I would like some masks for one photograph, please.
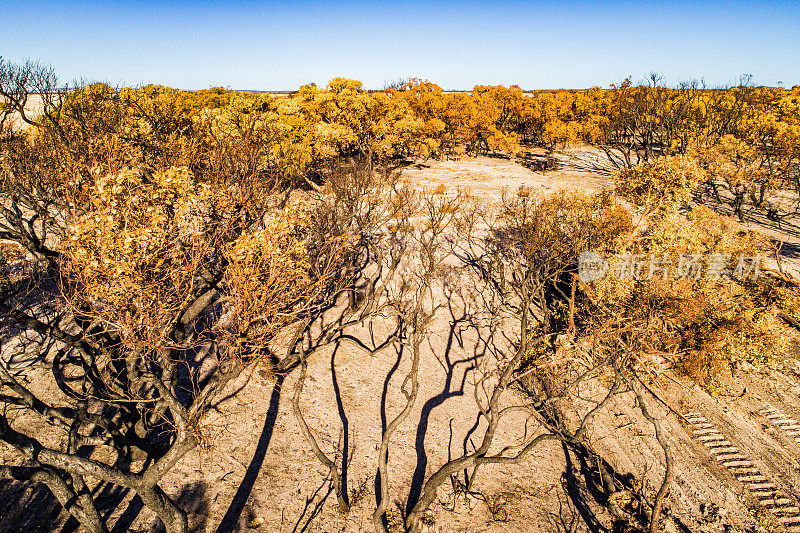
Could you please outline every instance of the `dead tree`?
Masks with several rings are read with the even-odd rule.
[[[336,457],[346,462],[350,449],[335,449],[330,453],[323,450],[303,414],[301,399],[308,359],[327,346],[334,345],[332,360],[342,343],[375,355],[393,345],[402,333],[400,327],[382,339],[362,339],[350,332],[357,327],[369,324],[389,308],[390,293],[402,263],[411,249],[409,233],[412,229],[409,221],[417,204],[417,195],[408,187],[398,182],[396,174],[387,169],[375,170],[369,160],[363,160],[331,168],[326,190],[317,192],[316,227],[323,231],[318,236],[320,246],[331,240],[346,239],[359,243],[358,252],[348,255],[344,269],[346,283],[339,285],[339,292],[330,298],[330,307],[321,314],[317,323],[306,329],[287,346],[287,355],[274,369],[285,372],[294,363],[301,367],[292,398],[292,411],[300,427],[301,433],[316,457],[328,470],[341,512],[347,512],[350,507],[342,465],[337,465]]]
[[[385,243],[394,243],[393,260],[383,276],[372,278],[384,291],[365,291],[358,301],[363,311],[354,315],[365,325],[377,320],[391,320],[393,333],[383,339],[359,339],[342,328],[329,341],[335,343],[347,342],[371,354],[393,348],[407,372],[400,379],[401,402],[398,412],[387,420],[378,448],[376,507],[371,519],[376,531],[385,531],[393,484],[398,475],[390,460],[391,439],[417,406],[422,380],[420,366],[432,323],[447,317],[474,366],[470,371],[470,384],[478,413],[478,423],[466,440],[474,444],[451,456],[445,464],[420,480],[418,493],[410,494],[404,520],[407,531],[419,531],[440,488],[449,482],[475,493],[483,465],[518,463],[547,441],[558,441],[598,465],[597,476],[606,496],[599,504],[630,527],[654,527],[669,484],[669,471],[653,503],[637,492],[641,505],[636,510],[618,505],[619,496],[636,492],[594,449],[588,433],[593,420],[615,397],[633,391],[643,396],[640,401],[645,419],[657,426],[643,398],[649,393],[640,384],[635,350],[620,343],[634,339],[615,317],[598,312],[596,321],[587,319],[586,306],[593,305],[589,293],[576,281],[578,250],[597,245],[624,232],[626,225],[595,224],[598,211],[613,222],[616,208],[610,200],[562,196],[548,202],[526,198],[508,199],[499,212],[485,213],[454,198],[433,195],[414,202],[406,195],[401,220],[385,228]],[[304,436],[319,460],[331,473],[332,485],[338,492],[340,509],[349,509],[336,457],[346,457],[347,450],[322,451],[315,432],[306,424],[300,400],[305,372],[296,385],[293,408]],[[516,444],[497,448],[497,436],[506,433],[515,419],[525,434]],[[584,387],[602,382],[611,384],[588,403],[578,394]],[[668,468],[670,451],[665,446]]]
[[[432,323],[448,303],[440,296],[445,280],[442,274],[447,271],[447,262],[451,255],[446,245],[453,232],[460,201],[459,197],[426,196],[421,199],[414,215],[416,228],[410,227],[402,237],[410,242],[409,251],[405,259],[407,268],[391,287],[388,306],[392,310],[400,333],[395,346],[399,358],[409,357],[409,369],[400,386],[405,401],[398,413],[388,421],[379,444],[378,462],[377,469],[380,482],[376,490],[377,507],[371,517],[377,532],[385,531],[386,514],[390,501],[390,481],[392,477],[389,460],[389,446],[393,435],[408,418],[418,399],[420,384],[419,366],[422,350]]]
[[[635,360],[636,349],[621,349],[620,338],[631,338],[639,332],[623,337],[623,329],[614,316],[592,324],[576,312],[577,307],[591,304],[579,287],[576,275],[578,250],[599,245],[620,229],[592,224],[599,209],[614,210],[613,205],[562,196],[547,200],[516,199],[505,202],[498,218],[467,212],[461,226],[463,233],[454,252],[472,272],[472,322],[477,339],[474,351],[481,354],[481,363],[474,377],[476,398],[483,429],[469,438],[477,444],[447,462],[426,479],[420,496],[406,517],[407,529],[417,531],[440,486],[463,471],[465,491],[474,491],[476,475],[482,465],[519,462],[543,442],[556,440],[595,459],[611,491],[627,490],[593,449],[588,433],[592,420],[616,396],[634,390],[645,418],[656,426],[656,438],[665,449],[667,472],[653,504],[643,501],[640,514],[616,507],[612,497],[603,502],[611,514],[633,527],[646,527],[655,532],[662,503],[671,479],[671,459],[655,418],[648,412]],[[515,445],[497,449],[492,446],[509,413],[526,412],[525,436]],[[588,405],[580,399],[579,389],[603,376],[610,384]],[[574,341],[583,337],[580,349]]]

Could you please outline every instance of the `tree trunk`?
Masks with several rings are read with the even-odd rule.
[[[143,487],[136,491],[146,506],[155,512],[164,525],[167,533],[188,533],[188,518],[186,513],[176,505],[162,489],[157,485],[150,487]]]

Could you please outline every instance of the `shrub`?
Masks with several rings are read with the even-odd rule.
[[[776,284],[776,280],[763,274],[754,281],[751,276],[741,280],[731,274],[740,257],[749,263],[754,257],[761,268],[761,258],[769,249],[769,240],[761,234],[737,228],[731,220],[700,206],[683,215],[673,212],[651,217],[645,229],[630,238],[630,243],[621,251],[646,262],[667,258],[671,269],[665,280],[660,270],[652,278],[646,268],[641,279],[620,279],[613,271],[615,261],[618,268],[622,261],[619,257],[612,263],[611,274],[593,284],[592,289],[598,302],[631,326],[630,342],[639,352],[659,355],[680,371],[713,388],[715,374],[724,370],[733,370],[742,363],[763,367],[773,364],[784,355],[796,333],[782,316],[794,312],[796,297],[791,289]],[[727,274],[718,277],[706,277],[703,271],[699,278],[674,276],[680,258],[699,258],[704,269],[714,257],[727,259]],[[591,304],[584,312],[595,312],[598,308]]]
[[[658,158],[650,162],[643,163],[631,168],[620,169],[614,176],[615,187],[618,193],[631,201],[634,205],[648,209],[659,208],[668,209],[683,205],[690,200],[692,190],[703,177],[703,171],[695,160],[687,156],[679,155]]]

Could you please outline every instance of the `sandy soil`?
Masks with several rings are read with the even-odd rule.
[[[43,104],[41,96],[37,94],[33,94],[28,97],[28,100],[25,109],[26,113],[29,118],[34,118],[41,114],[43,108]],[[17,130],[26,127],[26,125],[18,114],[15,114],[11,123],[12,130]]]
[[[385,387],[385,408],[391,418],[403,403],[398,384],[406,369],[391,350],[371,356],[350,348],[320,353],[311,362],[301,405],[324,450],[331,453],[346,437],[351,456],[347,464],[347,485],[354,506],[346,516],[338,511],[334,494],[324,499],[314,520],[308,521],[327,490],[325,472],[301,436],[288,402],[297,376],[278,384],[255,369],[229,388],[240,393],[223,402],[208,424],[213,446],[190,453],[166,479],[163,487],[190,511],[192,531],[302,531],[368,531],[375,502],[374,487]],[[713,397],[689,381],[669,375],[652,385],[667,403],[651,407],[661,420],[675,459],[675,479],[666,507],[675,520],[669,531],[702,532],[790,531],[780,517],[794,517],[800,494],[800,442],[770,408],[800,420],[800,362],[790,358],[782,368],[762,373],[746,369],[735,377],[720,377],[720,394]],[[553,516],[580,516],[569,495],[583,490],[578,464],[558,444],[544,445],[517,466],[485,467],[479,474],[474,487],[484,496],[453,499],[452,490],[445,486],[433,508],[429,531],[542,532],[558,531]],[[449,328],[446,316],[433,326],[421,363],[422,389],[414,411],[395,436],[390,460],[394,473],[390,482],[394,508],[404,506],[416,472],[430,473],[448,459],[448,451],[457,452],[477,415],[465,360],[470,357],[469,347],[452,346],[449,366],[444,358]],[[472,194],[496,202],[503,190],[513,191],[521,186],[545,192],[565,188],[598,191],[609,187],[608,172],[598,154],[584,148],[562,155],[563,169],[537,173],[513,161],[491,158],[431,161],[406,168],[403,174],[425,187],[463,188]],[[663,454],[630,397],[620,397],[591,425],[591,434],[599,450],[617,470],[643,476],[654,487],[663,471]],[[60,530],[66,518],[41,489],[0,484],[0,531]],[[116,531],[150,531],[153,519],[131,495],[103,485]],[[706,442],[718,442],[703,436],[713,430],[724,436],[760,478],[747,478]],[[526,419],[520,414],[501,430],[498,440],[507,443],[523,433]],[[578,521],[574,531],[606,531],[608,517],[599,512],[599,525]],[[761,484],[790,503],[764,504]]]
[[[556,191],[560,189],[581,190],[587,193],[593,193],[612,187],[608,179],[611,171],[599,152],[587,147],[566,152],[557,156],[561,164],[561,169],[550,171],[534,171],[529,168],[533,163],[544,159],[544,150],[531,150],[526,157],[513,160],[502,158],[486,157],[450,159],[438,161],[432,160],[411,165],[403,169],[403,175],[414,182],[433,189],[443,186],[450,191],[459,190],[477,197],[493,201],[499,200],[503,192],[514,193],[521,187],[544,193]]]

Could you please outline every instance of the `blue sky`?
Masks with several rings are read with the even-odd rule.
[[[362,80],[368,88],[381,88],[386,81],[412,76],[429,79],[448,89],[464,89],[479,84],[518,84],[526,88],[581,88],[618,82],[630,74],[636,81],[655,69],[670,83],[701,76],[710,85],[726,85],[748,72],[758,84],[800,85],[800,2],[682,2],[608,1],[574,2],[368,2],[142,1],[0,0],[0,55],[9,60],[38,59],[54,65],[62,81],[80,78],[130,86],[152,82],[187,89],[227,86],[236,89],[283,90],[311,82],[323,84],[336,75]]]

